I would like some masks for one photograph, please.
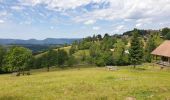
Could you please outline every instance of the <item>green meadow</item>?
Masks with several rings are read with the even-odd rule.
[[[4,75],[0,75],[0,100],[125,100],[128,98],[132,98],[130,100],[170,100],[170,70],[166,69],[160,70],[159,67],[148,65],[140,66],[134,70],[132,67],[119,67],[119,69],[115,71],[110,71],[105,68],[99,67],[94,67],[88,68],[80,67],[61,69],[57,69],[53,68],[50,72],[45,72],[45,69],[31,71],[33,75],[27,76],[21,76],[17,77],[13,75],[9,74]]]

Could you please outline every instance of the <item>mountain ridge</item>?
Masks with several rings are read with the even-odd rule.
[[[46,44],[70,44],[75,41],[77,40],[81,40],[81,38],[47,38],[42,40],[34,39],[30,39],[26,40],[22,39],[7,39],[9,38],[6,39],[0,38],[0,43],[1,45],[16,44],[34,44],[39,45],[43,44],[41,45]]]

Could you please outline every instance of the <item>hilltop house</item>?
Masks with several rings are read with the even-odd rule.
[[[164,42],[151,53],[153,55],[156,57],[157,64],[165,66],[170,66],[170,40],[167,40]],[[157,59],[158,58],[160,59]]]

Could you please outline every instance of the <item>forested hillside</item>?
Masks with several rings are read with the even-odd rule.
[[[164,28],[158,31],[153,30],[141,30],[135,29],[131,31],[125,33],[121,35],[112,35],[106,34],[103,36],[99,35],[95,35],[87,37],[81,40],[74,41],[71,45],[66,45],[62,47],[58,48],[51,48],[49,49],[45,52],[44,53],[33,56],[31,51],[28,49],[21,47],[15,46],[9,47],[11,48],[6,48],[2,46],[0,48],[0,68],[1,72],[12,72],[16,71],[19,72],[28,71],[31,69],[43,68],[47,68],[47,71],[50,71],[50,67],[58,67],[62,68],[67,67],[71,67],[75,65],[86,65],[107,66],[111,66],[134,65],[134,67],[137,65],[147,62],[151,62],[154,60],[151,54],[150,53],[159,45],[165,40],[170,38],[170,29],[168,28]]]

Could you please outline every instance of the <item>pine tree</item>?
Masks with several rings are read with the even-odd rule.
[[[153,35],[151,35],[148,40],[146,46],[145,50],[146,54],[146,58],[144,59],[148,62],[151,62],[152,56],[151,57],[151,53],[156,47],[156,43],[155,43]]]
[[[136,65],[141,63],[143,59],[143,52],[142,41],[140,39],[139,33],[137,29],[135,29],[131,40],[131,46],[129,52],[129,54],[130,52],[129,57],[132,65],[133,63],[135,69]]]

